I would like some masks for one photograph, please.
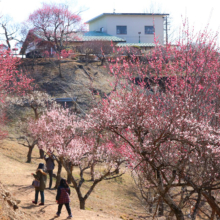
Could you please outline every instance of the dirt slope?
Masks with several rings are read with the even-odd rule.
[[[0,180],[7,190],[15,200],[20,200],[16,214],[19,211],[26,213],[27,215],[23,214],[25,220],[29,220],[42,219],[47,220],[54,219],[67,219],[67,213],[64,206],[63,208],[61,216],[56,218],[57,206],[55,202],[56,190],[45,190],[45,206],[37,206],[31,203],[33,201],[35,192],[31,185],[33,178],[31,173],[35,172],[38,164],[45,161],[39,158],[39,150],[34,147],[31,163],[26,163],[27,148],[23,147],[16,142],[10,137],[2,143],[0,143]],[[139,193],[129,173],[128,173],[117,179],[105,181],[97,185],[96,187],[86,202],[86,210],[79,210],[79,202],[74,188],[71,185],[71,206],[74,220],[77,219],[91,220],[96,219],[110,219],[114,220],[118,219],[129,220],[135,220],[152,219],[152,216],[147,215],[145,207],[140,201]],[[1,202],[2,200],[0,191],[0,220],[8,220],[8,218],[3,219],[1,211]],[[85,184],[82,189],[83,193],[88,190],[88,185]],[[6,214],[9,214],[9,210],[15,212],[11,206],[10,209],[4,209]],[[66,179],[66,173],[64,169],[61,175]],[[57,163],[56,165],[54,173],[57,173]],[[22,219],[13,217],[12,220]],[[74,171],[74,175],[77,175],[77,171]]]
[[[38,89],[46,92],[52,96],[58,98],[72,97],[77,98],[77,103],[83,110],[88,111],[92,107],[96,100],[101,98],[99,97],[105,97],[105,94],[108,94],[113,89],[110,85],[110,83],[113,79],[104,66],[101,66],[97,63],[89,63],[88,65],[76,61],[68,60],[63,61],[61,65],[62,77],[59,77],[58,69],[56,65],[48,60],[42,59],[38,59],[36,64],[33,70],[31,64],[31,59],[25,59],[21,61],[24,72],[29,73],[31,78],[35,79]]]
[[[6,186],[6,190],[15,198],[20,201],[19,207],[15,212],[12,207],[7,207],[5,213],[0,212],[0,219],[8,219],[19,220],[26,219],[24,220],[32,219],[30,220],[41,219],[48,220],[57,219],[62,220],[67,219],[68,215],[64,206],[61,215],[58,219],[55,215],[57,211],[57,205],[55,201],[56,190],[45,190],[45,206],[40,206],[32,204],[31,202],[34,198],[34,188],[30,185],[33,179],[30,173],[36,169],[36,164],[28,164],[17,161],[6,156],[0,152],[0,177],[2,183]],[[116,220],[121,218],[114,217],[104,214],[91,211],[84,210],[80,210],[77,208],[72,207],[72,212],[75,220],[85,220],[89,219],[93,220],[109,219]],[[3,203],[1,196],[0,198],[0,204]],[[6,203],[4,206],[0,206],[6,209]],[[24,211],[27,214],[23,214]]]

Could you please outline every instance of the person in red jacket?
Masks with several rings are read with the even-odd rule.
[[[72,215],[69,203],[70,203],[70,189],[66,180],[65,179],[61,179],[60,184],[60,185],[57,190],[57,193],[56,200],[58,204],[58,209],[57,216],[60,216],[63,204],[65,204],[67,210],[69,215],[68,218],[72,218]]]

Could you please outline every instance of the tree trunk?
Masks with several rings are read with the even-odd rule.
[[[85,210],[85,200],[84,199],[80,199],[80,209]]]
[[[104,63],[104,59],[102,57],[101,61],[101,65],[102,67]]]
[[[169,194],[164,192],[163,186],[161,178],[161,175],[158,169],[157,171],[157,177],[159,181],[158,182],[157,190],[161,197],[162,201],[164,201],[170,208],[173,212],[176,217],[176,220],[184,220],[184,215],[180,207],[178,207],[178,206]]]
[[[177,220],[184,220],[184,216],[182,210],[177,207],[173,204],[168,204],[173,211],[174,215],[175,215]]]
[[[102,67],[105,61],[105,57],[102,57],[101,60],[101,64],[100,64]]]
[[[214,198],[215,197],[210,196],[206,191],[203,191],[202,194],[206,199],[208,203],[212,209],[212,210],[216,212],[216,217],[217,215],[220,219],[220,208],[216,202]]]
[[[1,24],[1,25],[4,30],[4,34],[6,38],[6,42],[8,46],[9,51],[11,48],[11,46],[9,40],[10,32],[9,35],[6,27],[7,24],[3,25],[5,24]],[[13,37],[12,38],[13,40]]]
[[[181,209],[179,208],[168,194],[165,194],[163,198],[163,199],[173,212],[176,217],[177,220],[184,220],[184,215]]]
[[[41,148],[39,151],[40,157],[42,160],[44,157],[44,152]]]
[[[196,216],[199,208],[199,206],[201,199],[201,193],[199,190],[198,195],[197,201],[194,207],[193,214],[192,212],[191,218],[192,220],[196,220]]]
[[[66,164],[65,162],[64,168],[66,169],[67,173],[67,181],[69,185],[72,181],[71,182],[72,176],[73,167],[71,162],[67,162]]]
[[[33,58],[32,66],[32,70],[34,70],[35,62],[34,64],[34,60]]]
[[[34,70],[35,64],[35,54],[33,54],[32,63],[32,70]]]
[[[61,162],[58,162],[58,167],[57,176],[55,188],[57,189],[59,187],[61,178],[62,165]]]
[[[61,62],[59,58],[58,63],[59,73],[59,77],[62,77],[60,78],[64,77],[62,75],[61,66]]]
[[[215,211],[212,210],[212,212],[210,220],[214,220],[215,216]]]
[[[86,61],[86,67],[88,65],[89,61],[89,54],[86,53],[85,59]]]
[[[38,120],[39,118],[38,110],[36,106],[35,108],[32,104],[31,106],[34,112],[35,116],[35,120]]]
[[[220,220],[220,217],[217,215],[215,215],[217,220]]]
[[[162,200],[160,201],[159,202],[158,215],[160,217],[164,215],[164,205]]]
[[[80,205],[80,209],[85,210],[85,204],[86,198],[83,198],[80,188],[81,188],[81,184],[83,184],[79,182],[79,184],[77,183],[73,176],[71,178],[72,185],[73,183],[74,188],[76,191]]]
[[[71,179],[72,175],[71,173],[67,173],[67,181],[69,185],[71,183]]]
[[[94,166],[95,166],[94,162],[91,166],[90,175],[91,173],[91,181],[94,181]]]
[[[35,146],[29,146],[28,150],[27,159],[27,163],[30,163],[31,161],[32,152],[34,147]]]
[[[152,213],[153,209],[153,205],[150,201],[149,208],[149,213]]]
[[[166,218],[166,220],[173,220],[174,212],[171,210],[169,214]]]

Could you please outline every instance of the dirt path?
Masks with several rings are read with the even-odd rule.
[[[33,178],[30,174],[36,170],[36,164],[28,164],[21,162],[3,154],[0,151],[0,179],[1,181],[16,199],[20,200],[21,202],[19,205],[20,210],[29,214],[32,220],[38,219],[49,220],[57,219],[62,220],[67,219],[68,214],[64,206],[60,217],[56,217],[55,213],[57,212],[57,205],[55,201],[56,190],[45,190],[45,206],[40,206],[32,204],[32,200],[34,200],[34,196],[35,192],[33,187],[31,185]],[[105,214],[106,213],[98,213],[93,211],[81,210],[71,205],[72,212],[74,220],[99,220],[103,219],[114,220],[119,220],[120,218],[113,217]],[[72,201],[77,198],[71,198]]]

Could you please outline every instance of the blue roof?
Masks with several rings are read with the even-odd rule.
[[[130,47],[134,46],[141,47],[155,47],[155,44],[153,43],[117,43],[116,46],[121,47]]]
[[[84,35],[85,36],[113,36],[104,32],[98,31],[87,31],[89,32],[85,32]]]
[[[122,42],[126,42],[126,40],[122,38],[108,34],[104,32],[98,31],[89,31],[87,32],[78,32],[77,35],[79,38],[80,39],[74,39],[74,41],[105,41]]]
[[[121,42],[125,42],[127,41],[122,38],[108,34],[104,32],[98,31],[89,31],[87,32],[76,32],[75,35],[75,39],[73,36],[72,42],[76,42],[93,41],[104,41]],[[41,36],[37,31],[32,32],[39,38],[43,39],[43,40],[47,41],[47,39],[43,36]]]

